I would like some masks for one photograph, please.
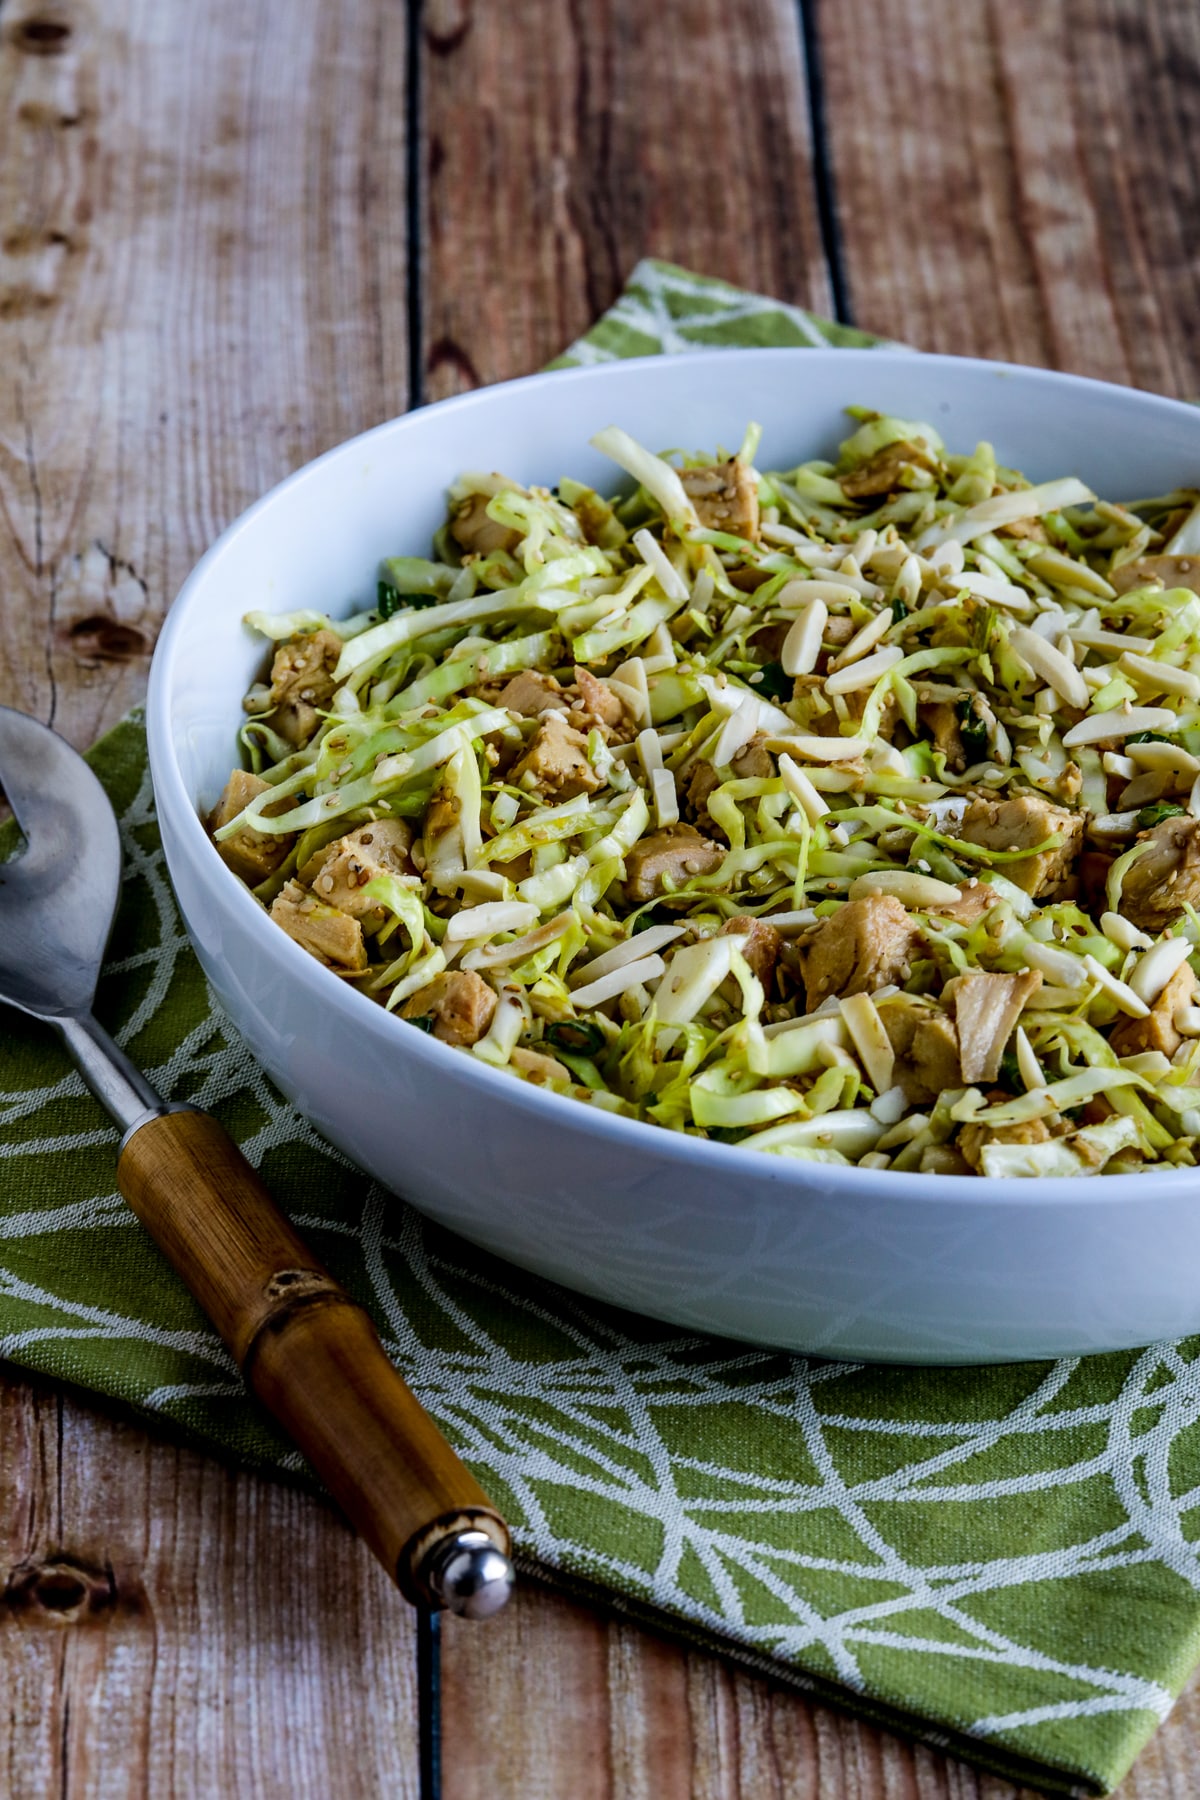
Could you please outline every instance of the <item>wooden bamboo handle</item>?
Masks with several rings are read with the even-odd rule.
[[[502,1518],[389,1362],[370,1320],[306,1248],[241,1153],[214,1119],[198,1111],[182,1111],[151,1119],[126,1140],[117,1169],[121,1192],[217,1328],[253,1391],[302,1451],[366,1542],[410,1600],[430,1599],[422,1574],[439,1544],[466,1528],[482,1532],[507,1556],[510,1536]]]

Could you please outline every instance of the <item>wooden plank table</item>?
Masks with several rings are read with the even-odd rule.
[[[537,368],[611,301],[638,255],[658,254],[925,347],[1062,367],[1200,398],[1200,12],[1186,0],[958,0],[686,0],[408,0],[0,0],[0,699],[39,715],[83,746],[139,698],[162,611],[200,550],[256,495],[319,450],[412,404]],[[448,1800],[1016,1798],[1012,1786],[526,1583],[509,1612],[482,1630],[449,1622],[440,1636],[441,1737],[433,1740],[436,1655],[367,1555],[319,1502],[225,1468],[57,1392],[9,1377],[0,1382],[0,1794],[418,1796]],[[1200,1792],[1200,1687],[1194,1685],[1122,1790],[1126,1800],[1164,1800]]]

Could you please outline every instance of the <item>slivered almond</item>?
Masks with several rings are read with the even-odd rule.
[[[644,562],[650,566],[663,592],[670,600],[684,601],[690,598],[689,588],[672,564],[660,545],[645,528],[634,533],[633,542]]]
[[[961,898],[961,890],[956,886],[914,871],[898,870],[871,872],[858,877],[851,883],[848,893],[850,901],[882,895],[892,896],[908,907],[935,906],[953,904]]]
[[[1068,634],[1074,643],[1083,647],[1099,650],[1111,650],[1121,653],[1127,652],[1148,653],[1154,648],[1154,640],[1129,636],[1097,627],[1068,626]]]
[[[1129,985],[1114,976],[1090,953],[1083,958],[1085,968],[1092,977],[1110,996],[1123,1011],[1133,1017],[1148,1017],[1150,1008]]]
[[[1127,760],[1131,763],[1130,778],[1135,773],[1137,768],[1148,769],[1169,770],[1194,777],[1200,770],[1200,760],[1179,745],[1152,741],[1128,746]],[[1111,771],[1106,772],[1120,773],[1119,769]]]
[[[1009,638],[1010,647],[1032,672],[1047,682],[1071,706],[1084,709],[1090,704],[1090,692],[1078,669],[1061,651],[1027,627],[1017,626],[1011,630]]]
[[[1149,657],[1126,651],[1120,658],[1121,667],[1136,678],[1162,692],[1178,694],[1192,700],[1200,699],[1200,676]]]
[[[1150,1007],[1170,980],[1190,955],[1193,947],[1187,938],[1174,937],[1162,939],[1140,957],[1129,977],[1129,986],[1139,998]]]
[[[887,632],[893,622],[890,609],[876,614],[854,635],[829,666],[834,671],[845,667],[865,656],[868,651],[874,647]]]
[[[1115,709],[1086,717],[1063,734],[1062,743],[1068,749],[1108,739],[1124,739],[1144,731],[1167,730],[1175,723],[1175,713],[1170,709],[1155,707],[1131,707],[1127,710]]]
[[[1015,1051],[1019,1072],[1027,1091],[1047,1085],[1045,1076],[1035,1052],[1023,1027],[1017,1026],[1014,1035]]]
[[[832,694],[844,694],[870,687],[893,666],[903,660],[904,652],[899,646],[890,646],[879,650],[848,666],[840,669],[825,680],[825,692]]]
[[[617,969],[646,958],[683,934],[686,928],[681,925],[659,925],[653,926],[615,946],[572,973],[571,980],[580,985],[586,985]]]
[[[894,1069],[894,1054],[890,1040],[872,998],[865,993],[840,999],[840,1009],[848,1031],[870,1081],[878,1094],[883,1094],[890,1088]]]
[[[461,966],[465,969],[477,969],[510,965],[532,955],[566,933],[575,921],[574,911],[568,911],[525,935],[502,945],[484,945],[468,952],[462,957]]]
[[[646,728],[639,733],[636,740],[636,749],[644,771],[649,779],[653,773],[663,769],[662,753],[657,732],[650,728]]]
[[[663,768],[656,768],[651,773],[651,781],[655,806],[657,824],[660,829],[679,822],[678,800],[674,777],[670,772]]]
[[[816,823],[830,811],[829,807],[802,769],[784,752],[779,759],[780,774],[786,789],[803,811],[811,823]]]
[[[1106,911],[1101,915],[1100,923],[1103,933],[1115,947],[1126,953],[1136,949],[1148,949],[1152,947],[1152,940],[1122,916],[1112,911]]]
[[[822,640],[828,617],[828,609],[824,600],[817,596],[806,604],[790,628],[784,640],[780,655],[781,665],[785,674],[792,677],[810,672],[814,669],[821,650]]]
[[[500,931],[521,931],[537,923],[539,912],[536,906],[526,902],[514,901],[492,901],[459,911],[452,916],[447,924],[444,942],[450,943],[488,937]]]
[[[636,986],[661,976],[665,971],[665,964],[659,955],[650,955],[615,969],[582,987],[572,990],[571,999],[574,1006],[595,1007]]]
[[[786,610],[806,606],[814,600],[845,607],[848,603],[861,597],[858,586],[846,580],[831,578],[797,578],[786,583],[775,596],[774,604]]]

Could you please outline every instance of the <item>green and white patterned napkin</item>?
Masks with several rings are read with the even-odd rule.
[[[212,1109],[235,1135],[323,1258],[374,1314],[391,1355],[513,1523],[522,1557],[561,1583],[1001,1771],[1065,1792],[1104,1792],[1119,1781],[1200,1659],[1200,1341],[1053,1364],[939,1372],[823,1363],[698,1337],[590,1303],[483,1257],[359,1175],[279,1098],[210,995],[181,929],[162,862],[140,720],[132,717],[99,744],[90,757],[121,817],[127,859],[124,895],[97,1011],[162,1092]],[[255,1468],[306,1478],[299,1459],[250,1403],[214,1334],[113,1190],[116,1135],[46,1029],[5,1011],[0,1046],[0,1357],[115,1400]],[[712,345],[864,343],[863,335],[665,264],[641,263],[620,303],[562,360],[575,363]]]

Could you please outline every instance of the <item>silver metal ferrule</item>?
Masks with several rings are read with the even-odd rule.
[[[482,1530],[464,1530],[437,1545],[422,1573],[424,1585],[436,1604],[459,1616],[477,1620],[492,1616],[506,1604],[514,1585],[514,1571],[509,1557]]]

